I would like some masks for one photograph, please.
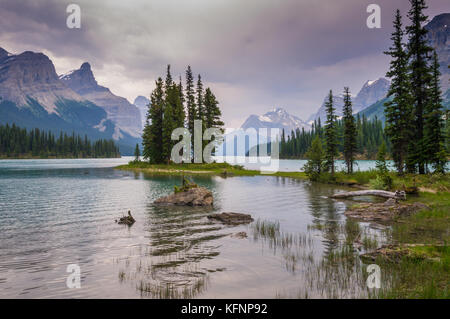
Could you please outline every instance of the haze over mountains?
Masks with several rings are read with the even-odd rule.
[[[380,78],[376,80],[370,80],[366,82],[356,96],[352,98],[353,113],[357,113],[363,110],[378,101],[386,97],[388,92],[390,83],[386,78]],[[326,122],[326,116],[325,103],[329,97],[327,95],[324,100],[317,113],[313,114],[308,120],[309,123],[320,118],[322,124]],[[334,94],[333,96],[334,106],[336,110],[337,117],[342,116],[342,111],[344,103],[342,94]]]
[[[435,49],[438,54],[441,74],[441,86],[444,99],[444,104],[447,108],[450,107],[450,91],[449,87],[450,71],[448,67],[450,63],[450,13],[444,13],[434,17],[426,26],[429,32],[427,38],[430,45]],[[370,80],[365,83],[356,96],[352,97],[353,112],[365,116],[369,119],[377,118],[384,121],[384,104],[389,89],[390,81],[384,78],[380,78],[376,80]],[[319,117],[323,126],[326,120],[325,105],[328,96],[325,96],[322,104],[316,113],[314,113],[308,118],[307,123],[292,115],[286,113],[284,116],[288,118],[296,118],[296,121],[291,121],[289,126],[281,119],[274,117],[266,121],[266,116],[270,112],[261,116],[255,115],[251,115],[244,123],[241,128],[245,129],[253,125],[255,128],[264,127],[270,128],[271,127],[285,128],[287,134],[291,129],[306,127],[312,124],[314,120],[318,121]],[[337,117],[342,115],[343,102],[343,98],[339,91],[333,94]]]
[[[148,109],[148,105],[150,104],[150,100],[144,96],[140,96],[142,95],[136,97],[133,104],[139,109],[141,117],[142,127],[143,128],[144,128],[146,120],[147,113]]]
[[[287,111],[282,108],[276,108],[260,116],[256,115],[252,115],[248,117],[246,121],[242,124],[241,128],[244,129],[253,128],[257,129],[262,128],[277,128],[284,129],[287,133],[298,128],[303,128],[308,131],[311,127],[311,126],[296,116],[290,115]]]
[[[11,123],[28,128],[39,128],[70,133],[87,134],[91,139],[104,138],[114,138],[124,152],[131,153],[135,143],[139,142],[148,107],[149,101],[145,96],[138,96],[132,104],[126,99],[112,93],[110,89],[98,84],[89,63],[83,63],[80,68],[58,77],[52,62],[45,54],[28,51],[13,55],[0,47],[0,124]],[[450,13],[444,13],[434,17],[426,27],[429,31],[428,40],[438,53],[441,73],[441,83],[445,106],[450,108],[450,91],[449,86],[450,72],[448,66],[450,62]],[[261,115],[251,115],[244,122],[241,128],[284,128],[287,134],[298,128],[308,130],[314,120],[320,119],[323,125],[325,121],[325,111],[323,102],[318,110],[305,121],[278,108]],[[366,82],[352,100],[354,113],[363,114],[370,119],[376,117],[384,121],[383,106],[390,82],[383,78]],[[341,115],[343,103],[341,92],[335,92],[335,105],[337,116]]]
[[[66,75],[63,81],[56,73],[53,63],[45,54],[28,51],[16,55],[9,53],[4,49],[0,48],[0,124],[15,124],[21,127],[30,128],[38,128],[60,132],[85,134],[92,139],[113,138],[117,143],[123,153],[131,153],[134,145],[140,140],[141,123],[139,110],[124,99],[114,95],[106,88],[97,85],[90,68],[89,64],[85,63],[80,70],[75,71],[70,75]]]

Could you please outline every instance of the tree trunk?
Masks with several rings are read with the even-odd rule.
[[[331,198],[346,198],[360,196],[375,196],[387,198],[401,199],[405,199],[406,197],[405,193],[402,191],[391,192],[387,191],[379,190],[363,190],[359,191],[355,191],[343,193],[339,193],[331,196]]]

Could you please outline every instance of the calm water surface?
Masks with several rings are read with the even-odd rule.
[[[215,200],[214,209],[154,207],[152,201],[173,191],[173,185],[180,184],[180,177],[152,176],[116,170],[111,167],[128,162],[130,158],[117,159],[79,160],[0,160],[0,298],[91,298],[183,298],[188,297],[215,298],[332,297],[366,296],[364,268],[357,257],[357,251],[348,252],[350,262],[336,263],[336,256],[343,251],[343,243],[350,241],[360,233],[376,236],[381,235],[367,225],[348,220],[344,216],[345,203],[326,198],[336,191],[334,187],[285,178],[268,176],[223,178],[219,177],[193,177],[194,182],[213,190]],[[251,225],[229,227],[209,221],[205,216],[210,213],[225,211],[249,213],[256,219]],[[66,285],[68,264],[78,264],[81,269],[81,289],[69,289]],[[129,209],[137,221],[132,227],[115,224],[114,220],[123,215]],[[256,221],[279,227],[274,237],[262,232]],[[248,237],[242,239],[231,235],[244,231]],[[297,169],[296,160],[282,164]]]

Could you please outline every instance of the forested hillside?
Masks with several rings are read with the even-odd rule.
[[[82,137],[80,135],[61,133],[57,138],[51,131],[43,131],[37,128],[30,130],[20,128],[13,124],[12,126],[0,126],[0,158],[107,158],[120,157],[119,150],[113,140],[108,140],[102,139],[92,142],[86,136]]]

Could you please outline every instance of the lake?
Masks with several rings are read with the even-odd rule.
[[[339,188],[300,180],[270,176],[240,177],[192,177],[195,182],[210,189],[214,195],[214,209],[156,207],[152,203],[155,199],[173,191],[173,186],[181,183],[181,177],[157,176],[116,170],[112,167],[128,162],[131,158],[118,159],[1,160],[0,168],[0,298],[244,298],[365,297],[368,293],[365,282],[365,267],[358,259],[356,250],[344,251],[343,243],[361,234],[383,242],[383,232],[365,223],[358,223],[344,217],[345,202],[328,199]],[[232,227],[209,221],[206,217],[210,212],[238,212],[251,214],[255,220],[252,224]],[[79,265],[81,272],[81,288],[67,288],[66,281],[69,275],[66,268],[72,264]],[[114,222],[130,209],[137,222],[131,228]],[[280,160],[281,169],[298,170],[302,161]],[[350,256],[345,263],[335,263],[338,253]],[[274,234],[265,233],[264,228],[274,229]],[[235,236],[244,231],[248,238]]]

